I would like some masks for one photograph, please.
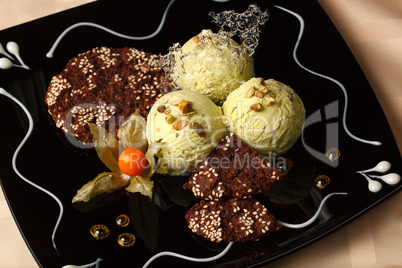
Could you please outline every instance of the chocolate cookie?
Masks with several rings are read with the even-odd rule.
[[[61,128],[64,132],[73,135],[75,139],[85,144],[92,142],[92,135],[86,123],[93,123],[106,128],[111,132],[115,134],[120,125],[139,107],[142,116],[146,118],[153,103],[163,95],[173,90],[171,82],[158,63],[159,59],[157,55],[132,48],[120,48],[100,47],[81,54],[70,60],[65,68],[60,74],[53,77],[50,83],[45,99],[50,114],[53,118],[57,127]]]
[[[241,199],[235,198],[219,200],[218,202],[202,200],[191,208],[186,214],[185,218],[191,231],[213,242],[231,242],[240,242],[255,241],[275,231],[279,230],[282,226],[267,210],[260,202],[253,198],[245,198]]]
[[[228,132],[226,135],[198,168],[196,172],[192,174],[188,182],[182,188],[191,190],[197,198],[217,201],[224,197],[235,197],[240,198],[249,197],[269,188],[277,182],[283,179],[281,173],[277,168],[272,167],[269,161],[263,158],[243,141],[232,132]]]

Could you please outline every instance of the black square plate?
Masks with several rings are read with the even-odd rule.
[[[204,29],[218,30],[208,13],[229,10],[243,12],[251,2],[240,0],[218,1],[193,1],[177,0],[172,3],[161,29],[154,37],[143,40],[128,40],[94,27],[84,26],[68,32],[57,47],[52,58],[45,57],[58,36],[68,27],[79,22],[93,22],[128,36],[146,36],[155,32],[170,1],[99,1],[11,28],[0,32],[0,42],[4,45],[11,40],[19,43],[21,56],[31,70],[15,67],[0,71],[0,86],[21,101],[32,114],[34,125],[33,132],[19,153],[16,162],[18,170],[30,181],[42,187],[60,199],[64,209],[59,226],[52,236],[61,208],[51,196],[21,179],[13,169],[11,159],[28,129],[27,117],[19,106],[6,97],[0,95],[0,140],[1,144],[0,178],[3,189],[15,219],[32,253],[41,267],[61,267],[68,264],[84,265],[101,258],[100,267],[140,267],[157,252],[168,250],[195,257],[207,257],[218,254],[227,245],[215,244],[193,236],[187,227],[183,216],[188,208],[180,205],[175,198],[186,178],[155,176],[156,187],[169,205],[163,209],[135,195],[123,195],[115,203],[85,213],[72,207],[71,200],[80,187],[105,169],[102,163],[90,152],[83,153],[64,143],[65,139],[48,115],[44,99],[51,77],[61,72],[69,59],[82,52],[101,46],[122,47],[129,46],[159,54],[166,54],[170,46],[177,42],[182,44]],[[375,193],[368,190],[367,179],[356,171],[372,168],[381,161],[388,161],[392,166],[389,172],[401,174],[401,157],[385,116],[367,80],[346,44],[320,5],[314,0],[299,1],[255,0],[256,4],[263,10],[268,9],[270,17],[261,34],[261,40],[254,56],[256,76],[276,79],[294,88],[303,100],[307,111],[307,119],[302,138],[285,156],[293,160],[293,168],[289,174],[288,182],[269,194],[258,197],[280,221],[298,223],[309,219],[325,195],[335,192],[347,192],[348,196],[337,196],[328,200],[319,218],[312,225],[298,230],[286,228],[267,238],[253,243],[236,243],[224,257],[211,263],[194,263],[170,257],[164,257],[155,261],[151,267],[178,267],[191,265],[195,267],[242,267],[257,266],[271,262],[317,240],[345,224],[401,189],[401,184],[389,185],[382,183],[382,189]],[[98,241],[90,237],[89,228],[95,224],[105,224],[111,232],[108,238]],[[117,236],[124,232],[134,233],[138,239],[132,247],[122,249],[116,242]],[[142,229],[131,225],[122,229],[114,223],[119,214],[129,214],[132,222],[141,222]],[[329,185],[323,189],[316,188],[315,180],[321,174],[331,179]],[[335,161],[326,155],[331,148],[340,156]],[[368,141],[379,141],[382,145],[373,145]]]

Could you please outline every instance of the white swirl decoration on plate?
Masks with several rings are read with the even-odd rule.
[[[346,133],[352,138],[360,142],[372,145],[380,146],[382,142],[376,141],[372,141],[363,139],[356,136],[350,132],[347,126],[346,121],[346,117],[348,102],[348,95],[346,89],[342,83],[335,79],[311,70],[303,66],[300,62],[297,57],[297,50],[303,36],[305,24],[303,18],[298,14],[283,7],[275,5],[275,7],[288,13],[292,15],[298,19],[300,24],[300,28],[298,38],[295,45],[293,52],[293,57],[295,62],[304,70],[312,74],[317,76],[328,80],[334,83],[339,86],[342,90],[344,94],[345,102],[344,110],[342,122]],[[368,183],[368,189],[374,193],[379,192],[382,188],[382,184],[378,181],[372,179],[378,179],[384,182],[389,185],[397,185],[400,181],[400,175],[395,173],[390,173],[382,176],[374,175],[367,175],[366,173],[374,171],[384,173],[390,169],[391,165],[388,161],[382,161],[377,164],[377,166],[371,169],[355,172],[360,174],[367,179]]]
[[[82,22],[74,24],[62,32],[46,55],[48,58],[52,58],[56,49],[58,45],[68,32],[79,27],[87,26],[97,28],[119,37],[130,40],[145,40],[150,39],[157,35],[161,30],[162,29],[166,19],[169,10],[171,6],[175,1],[176,0],[171,0],[167,6],[165,10],[160,23],[157,29],[151,34],[144,36],[131,36],[119,33],[112,30],[101,25],[95,23],[89,22]]]
[[[319,73],[309,69],[302,65],[298,59],[297,55],[297,51],[300,43],[303,36],[304,30],[305,25],[304,20],[300,15],[294,12],[280,6],[275,5],[275,7],[288,13],[294,16],[299,20],[300,26],[299,34],[293,52],[293,57],[295,62],[304,70],[312,74],[317,76],[328,80],[334,83],[341,88],[344,94],[345,103],[343,117],[342,121],[345,132],[352,138],[360,142],[368,144],[378,146],[382,143],[378,141],[372,141],[360,138],[351,133],[348,128],[346,122],[346,118],[348,102],[348,96],[347,91],[343,84],[337,80],[333,78]]]
[[[189,261],[196,262],[210,262],[218,259],[222,257],[227,253],[234,243],[235,242],[229,242],[224,250],[219,254],[212,257],[206,258],[198,258],[190,257],[176,253],[167,251],[158,253],[152,257],[144,264],[143,268],[147,268],[152,262],[158,258],[166,256],[170,256],[175,257]],[[305,222],[297,224],[290,223],[286,223],[281,221],[279,221],[284,227],[292,229],[299,229],[304,228],[310,225],[315,221],[316,221],[320,214],[323,208],[326,201],[331,197],[335,195],[346,195],[349,193],[343,192],[335,192],[330,194],[329,194],[322,199],[318,208],[316,212],[310,219]]]
[[[10,94],[2,88],[0,88],[0,94],[5,96],[9,98],[21,107],[25,113],[28,119],[29,123],[28,131],[23,139],[15,151],[12,158],[12,166],[17,175],[23,180],[27,183],[36,188],[44,192],[50,196],[58,203],[60,211],[59,216],[55,225],[52,235],[52,243],[54,248],[59,255],[56,245],[54,241],[55,235],[61,220],[63,214],[64,208],[61,201],[57,196],[46,189],[36,184],[29,180],[20,173],[17,167],[17,158],[20,151],[27,141],[32,133],[34,125],[32,117],[30,113],[26,107],[16,98]]]
[[[17,67],[27,69],[25,70],[30,70],[30,68],[25,64],[20,55],[19,50],[19,46],[16,42],[12,41],[11,41],[6,44],[6,47],[7,51],[6,51],[1,43],[0,44],[0,54],[1,54],[7,57],[4,57],[0,58],[0,69],[8,69],[13,67]],[[18,61],[18,64],[14,63]]]
[[[329,198],[335,195],[348,195],[348,193],[344,192],[336,192],[329,194],[323,198],[316,212],[310,219],[305,222],[297,224],[290,223],[286,223],[281,221],[279,221],[283,226],[292,229],[299,229],[304,228],[310,225],[311,224],[318,218],[325,203]]]
[[[66,265],[61,268],[86,268],[99,267],[100,265],[100,263],[103,259],[98,258],[96,261],[88,264],[80,265]]]
[[[387,161],[380,161],[375,167],[368,169],[355,172],[361,174],[368,182],[368,188],[370,191],[374,193],[379,192],[382,188],[382,184],[378,181],[372,179],[379,179],[389,185],[395,185],[399,183],[401,178],[399,174],[395,173],[391,173],[384,175],[367,175],[367,173],[374,172],[384,173],[388,171],[391,167],[391,164]]]

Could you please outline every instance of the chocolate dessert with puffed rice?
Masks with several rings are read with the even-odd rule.
[[[220,141],[216,147],[198,167],[195,173],[192,174],[189,180],[182,188],[192,191],[196,198],[217,201],[225,197],[231,197],[242,198],[261,193],[262,190],[267,190],[283,178],[281,172],[276,168],[271,166],[270,162],[262,157],[243,141],[232,132],[228,132],[224,138]]]
[[[257,241],[262,237],[279,230],[282,226],[268,211],[259,201],[252,197],[240,199],[236,198],[225,199],[218,201],[210,201],[202,200],[196,204],[186,213],[185,218],[191,231],[213,242],[238,242]]]
[[[92,123],[105,128],[112,133],[117,133],[118,129],[131,114],[140,109],[140,113],[145,119],[155,101],[167,93],[173,91],[171,80],[166,76],[164,71],[159,65],[159,57],[154,54],[128,47],[122,48],[97,47],[70,60],[62,72],[52,78],[45,99],[49,112],[58,128],[71,135],[77,140],[84,144],[92,143],[92,136],[87,123]]]

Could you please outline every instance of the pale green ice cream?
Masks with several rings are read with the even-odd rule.
[[[292,88],[272,79],[266,80],[259,78],[253,78],[243,84],[229,95],[223,105],[223,112],[226,117],[226,124],[235,134],[241,138],[260,154],[264,156],[272,156],[275,154],[279,155],[290,149],[301,135],[305,118],[305,109],[301,99]]]
[[[167,94],[160,98],[152,107],[147,118],[147,138],[150,145],[156,142],[162,143],[162,148],[156,156],[158,157],[158,173],[168,173],[172,175],[177,175],[195,171],[198,165],[210,152],[223,137],[226,133],[221,107],[216,106],[208,97],[196,91],[178,90]]]
[[[253,58],[248,55],[239,44],[229,37],[215,34],[210,30],[203,30],[201,33],[187,41],[182,47],[181,51],[176,51],[175,59],[176,63],[173,72],[173,79],[178,79],[174,82],[181,88],[185,90],[193,90],[198,91],[206,95],[216,104],[221,105],[229,93],[254,76],[254,65]]]

